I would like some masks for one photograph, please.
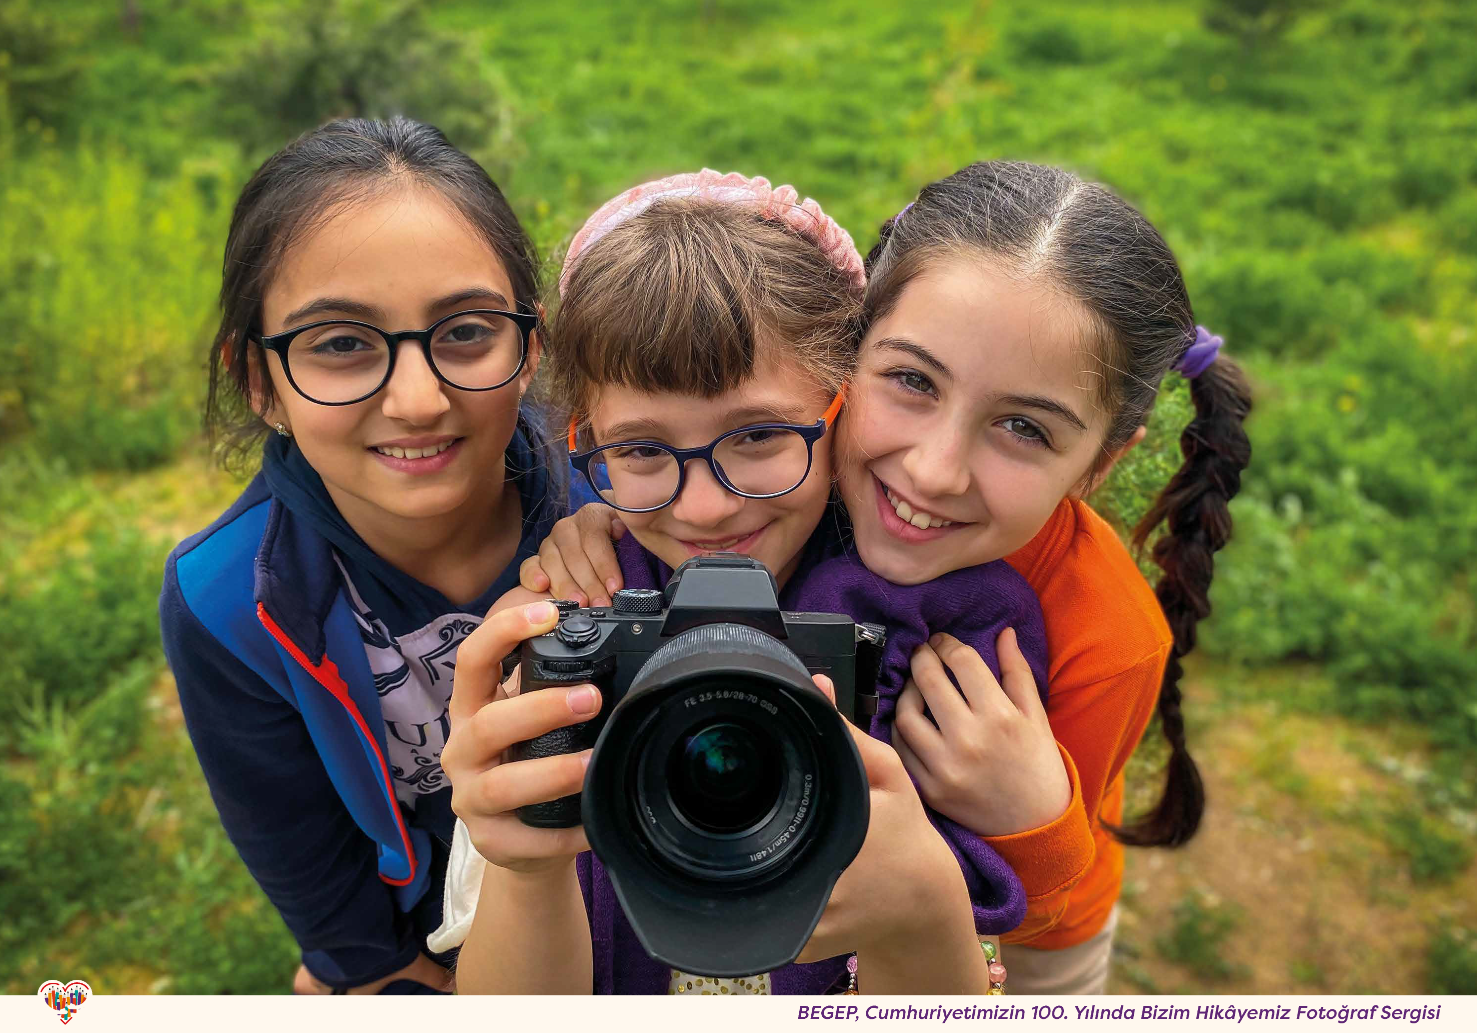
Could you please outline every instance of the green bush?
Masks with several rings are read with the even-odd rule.
[[[182,732],[157,720],[150,694],[162,667],[156,654],[130,668],[73,713],[57,712],[44,731],[32,730],[33,758],[25,767],[0,767],[0,899],[0,957],[8,960],[3,985],[11,992],[30,991],[65,958],[70,976],[87,979],[98,992],[142,992],[151,985],[118,986],[119,969],[165,976],[162,988],[185,993],[280,993],[288,989],[298,950],[278,916],[251,879],[224,834]]]
[[[1291,29],[1299,17],[1308,10],[1318,6],[1319,0],[1204,0],[1204,23],[1208,29],[1237,38],[1247,48],[1275,40]]]
[[[1436,929],[1430,939],[1427,954],[1427,992],[1434,994],[1455,994],[1466,995],[1477,994],[1477,935],[1472,930],[1443,924]]]
[[[197,430],[204,383],[204,360],[230,197],[240,178],[235,165],[221,154],[182,162],[177,172],[162,182],[151,179],[145,168],[115,148],[83,146],[66,152],[41,145],[10,169],[2,186],[7,232],[0,240],[1,319],[8,331],[0,337],[0,362],[8,373],[3,420],[12,436],[28,433],[37,449],[76,468],[142,469],[167,459]]]
[[[7,114],[19,124],[31,123],[53,129],[71,115],[74,86],[87,64],[86,49],[87,27],[84,21],[44,0],[8,0],[0,8],[0,118]]]
[[[436,124],[456,143],[497,171],[507,171],[516,155],[508,87],[467,36],[438,30],[428,22],[423,5],[407,0],[296,0],[280,4],[251,44],[234,49],[211,76],[212,88],[224,100],[221,123],[253,153],[265,156],[296,135],[333,118],[351,116],[377,118],[406,115]]]
[[[1252,662],[1307,658],[1324,664],[1339,686],[1331,699],[1342,712],[1377,722],[1395,714],[1419,722],[1435,741],[1463,751],[1477,745],[1477,613],[1471,590],[1477,546],[1477,516],[1470,503],[1477,491],[1477,417],[1469,396],[1477,368],[1470,353],[1434,351],[1418,343],[1410,327],[1374,325],[1360,339],[1342,346],[1319,365],[1276,372],[1264,381],[1264,408],[1253,417],[1254,459],[1244,496],[1232,504],[1236,536],[1218,561],[1212,595],[1216,618],[1207,630],[1206,649]],[[1440,415],[1430,430],[1410,417],[1422,411]]]
[[[39,703],[70,708],[97,697],[103,687],[141,657],[154,656],[159,648],[157,606],[165,546],[126,524],[115,528],[93,528],[76,541],[67,543],[40,569],[10,569],[0,582],[0,675],[0,714],[10,715],[20,708],[35,709]]]

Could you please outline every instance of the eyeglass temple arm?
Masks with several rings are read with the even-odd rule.
[[[844,403],[846,392],[846,385],[843,385],[838,391],[831,404],[823,414],[821,418],[828,428],[832,425]]]

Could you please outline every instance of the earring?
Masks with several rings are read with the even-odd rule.
[[[277,433],[283,437],[292,437],[291,432],[285,427],[283,423],[279,421],[274,424]]]

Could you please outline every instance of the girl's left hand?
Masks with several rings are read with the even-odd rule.
[[[1010,628],[996,640],[1003,688],[975,650],[948,634],[937,634],[913,654],[910,678],[897,702],[894,737],[897,753],[931,807],[979,835],[998,836],[1027,831],[1048,824],[1064,813],[1072,799],[1071,785],[1030,669]],[[950,672],[960,688],[949,681]]]

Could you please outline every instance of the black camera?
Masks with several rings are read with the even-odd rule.
[[[884,629],[835,614],[783,612],[769,570],[748,556],[720,554],[690,559],[673,574],[665,591],[629,589],[616,592],[610,608],[581,608],[563,602],[557,628],[521,647],[522,691],[592,682],[602,691],[602,711],[590,721],[515,745],[514,760],[593,750],[582,793],[519,809],[520,819],[536,827],[569,827],[583,822],[591,845],[606,867],[622,905],[647,953],[673,967],[703,975],[732,976],[768,971],[794,961],[818,922],[836,879],[860,849],[870,816],[865,771],[842,714],[863,725],[876,710],[875,679],[885,637]],[[826,673],[836,686],[836,707],[812,684],[811,674]]]

